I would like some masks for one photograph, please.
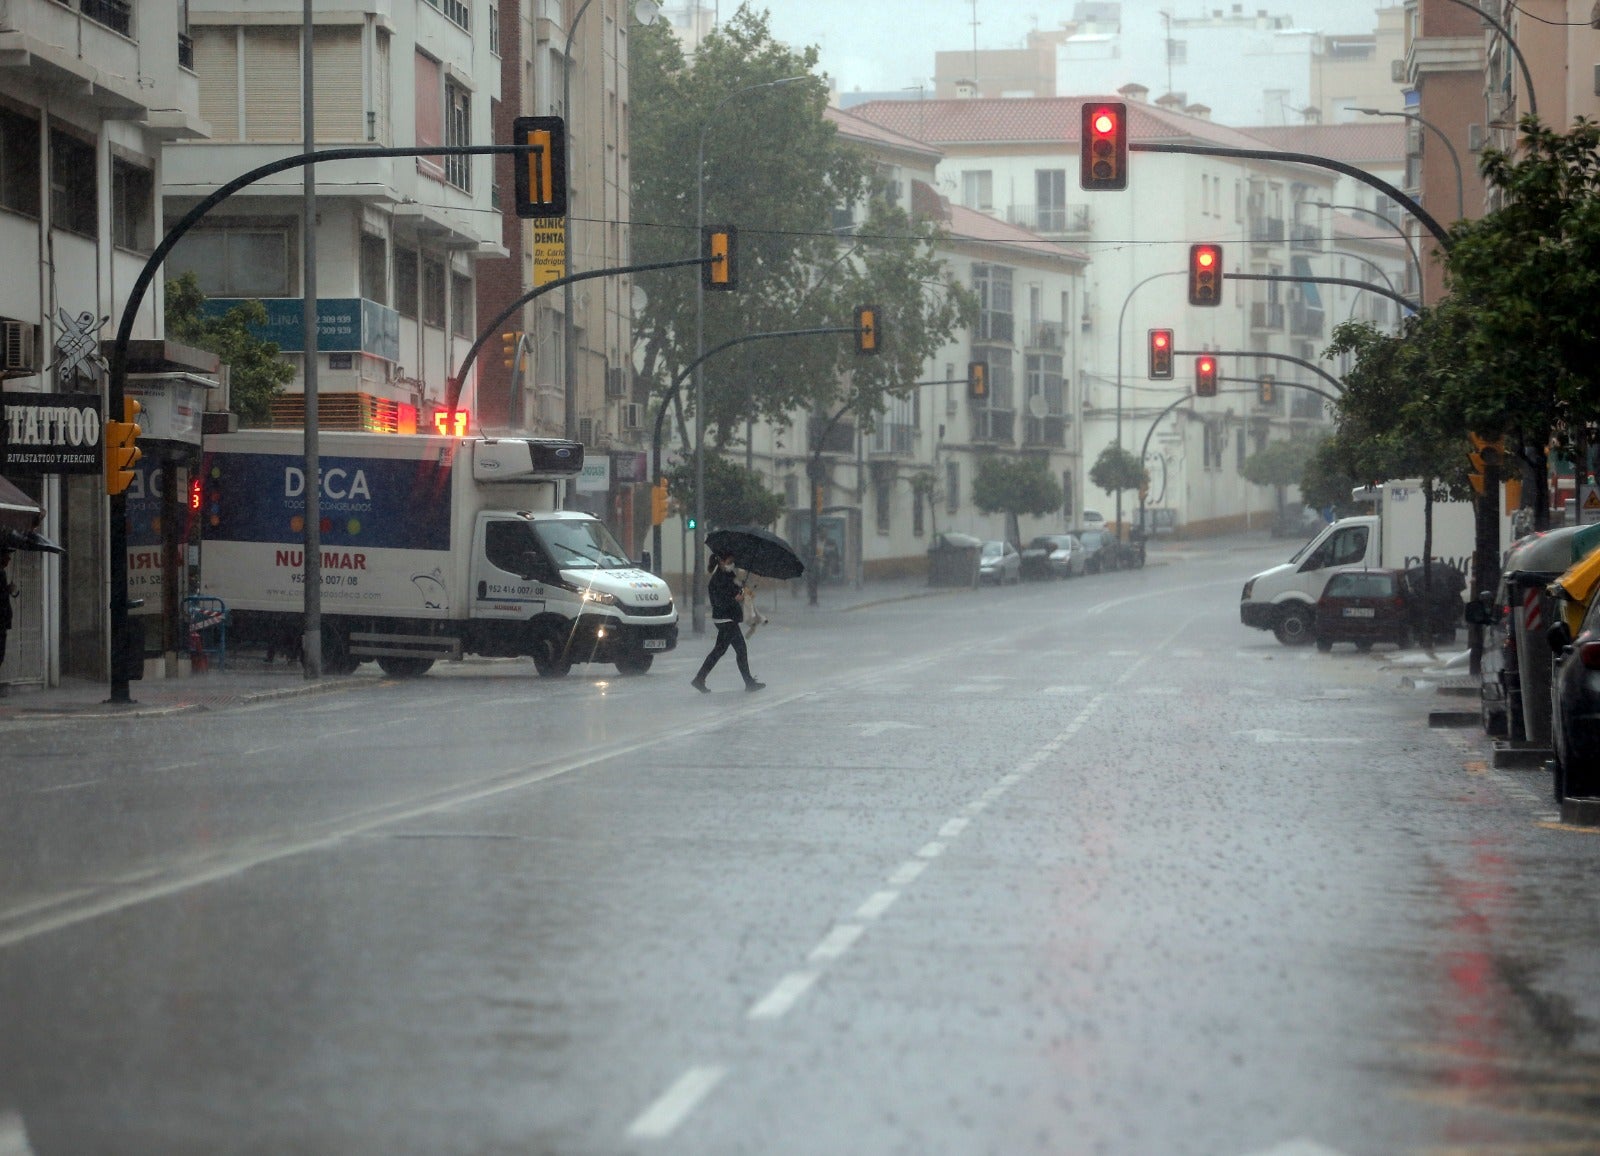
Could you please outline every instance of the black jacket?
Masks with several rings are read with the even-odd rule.
[[[732,572],[716,566],[707,586],[713,621],[743,622],[742,602],[739,597],[743,587]]]

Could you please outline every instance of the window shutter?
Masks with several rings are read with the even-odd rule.
[[[246,27],[245,32],[244,67],[245,85],[245,138],[252,141],[273,142],[300,141],[303,135],[300,107],[301,76],[299,54],[299,29],[292,27]]]
[[[376,116],[375,123],[376,142],[387,147],[391,145],[391,118],[390,105],[392,80],[390,72],[390,34],[380,28],[376,36],[376,53],[372,90]]]
[[[319,142],[353,143],[365,140],[361,30],[358,26],[325,26],[316,28],[314,44],[313,87],[316,112],[316,137]]]
[[[196,28],[194,34],[194,58],[199,87],[200,114],[212,126],[212,140],[237,140],[239,136],[238,111],[238,66],[237,29],[230,27],[201,27]]]
[[[440,66],[438,62],[420,52],[415,55],[415,134],[417,147],[443,144],[443,110]],[[418,168],[439,177],[443,177],[442,156],[418,158]]]

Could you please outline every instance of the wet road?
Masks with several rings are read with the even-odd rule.
[[[812,615],[784,604],[751,645],[764,693],[745,695],[727,659],[702,697],[686,686],[704,645],[691,638],[646,678],[539,681],[520,663],[476,663],[399,685],[369,677],[336,694],[168,719],[6,725],[0,736],[0,1153],[687,1153],[1540,1154],[1600,1152],[1600,922],[1594,899],[1600,836],[1556,827],[1543,775],[1488,769],[1478,732],[1429,731],[1434,694],[1404,689],[1385,653],[1291,651],[1237,623],[1238,586],[1281,551],[1228,552],[1199,545],[1140,572]]]

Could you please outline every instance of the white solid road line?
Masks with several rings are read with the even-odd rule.
[[[859,906],[855,913],[856,918],[868,920],[876,919],[882,916],[887,910],[900,896],[899,890],[878,890]]]
[[[780,1018],[790,1010],[795,1004],[815,983],[821,974],[816,971],[796,971],[784,976],[763,998],[748,1011],[747,1018],[753,1020],[772,1020]]]
[[[860,937],[865,929],[861,924],[842,924],[834,927],[808,955],[808,961],[814,963],[836,960],[843,956]]]
[[[670,1135],[699,1104],[726,1076],[728,1069],[721,1065],[701,1065],[689,1069],[629,1126],[626,1134],[637,1139],[661,1139]]]

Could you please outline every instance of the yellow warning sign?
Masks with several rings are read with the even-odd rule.
[[[1600,510],[1600,488],[1589,486],[1583,486],[1584,494],[1582,508],[1586,511],[1593,511]]]
[[[564,276],[566,240],[566,220],[558,216],[532,219],[534,264],[533,273],[534,287],[543,286]]]

